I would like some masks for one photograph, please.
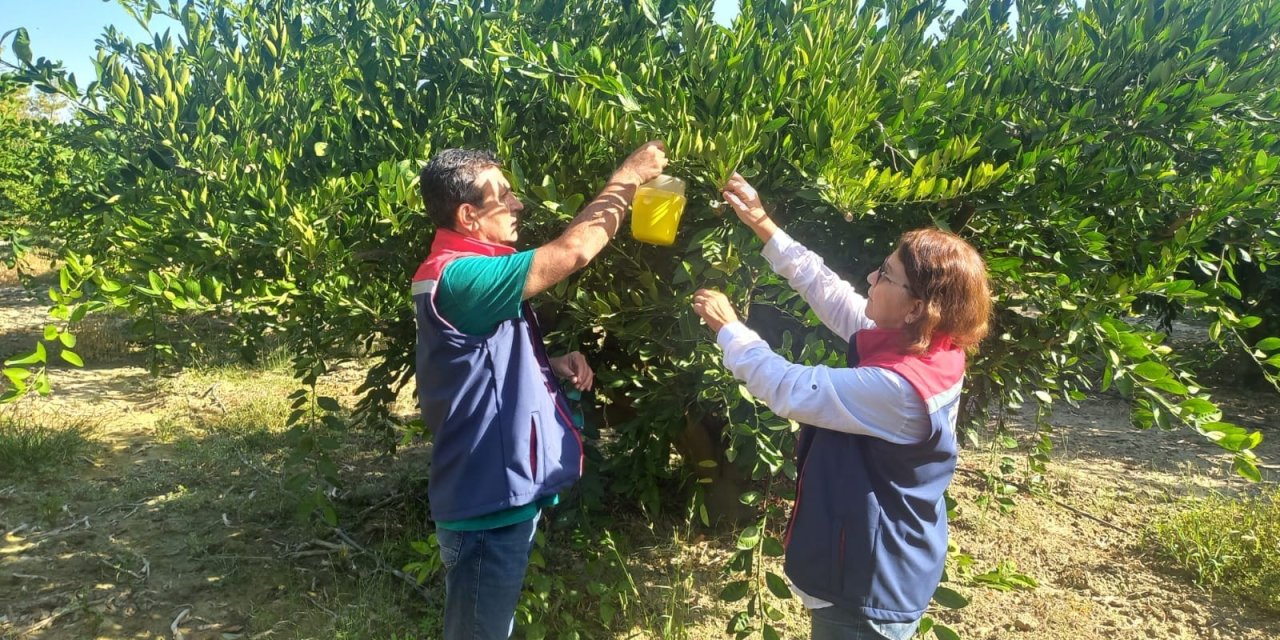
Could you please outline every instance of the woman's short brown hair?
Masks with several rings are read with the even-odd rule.
[[[906,325],[908,337],[907,352],[918,354],[927,352],[938,335],[948,336],[954,345],[972,351],[987,334],[991,307],[991,296],[985,263],[977,251],[967,242],[956,234],[934,228],[923,228],[908,232],[901,237],[898,252],[912,291],[925,304],[922,315]]]

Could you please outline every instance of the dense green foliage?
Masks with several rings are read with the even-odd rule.
[[[286,336],[304,387],[356,349],[373,356],[359,415],[380,429],[392,422],[385,407],[411,376],[413,325],[407,282],[433,231],[413,192],[418,164],[444,146],[496,148],[528,201],[525,240],[535,244],[558,233],[628,150],[653,136],[667,140],[673,172],[694,182],[678,246],[661,249],[621,238],[592,265],[539,302],[554,342],[587,352],[603,385],[596,397],[612,435],[594,444],[592,465],[608,482],[587,482],[659,510],[664,487],[696,474],[713,516],[737,504],[743,479],[792,475],[793,425],[757,405],[718,365],[718,351],[688,309],[688,295],[701,286],[724,289],[776,345],[809,364],[842,362],[842,349],[762,261],[755,238],[717,212],[717,187],[735,168],[753,179],[786,228],[855,282],[890,252],[898,233],[930,223],[953,230],[974,242],[988,259],[997,294],[997,327],[970,366],[966,426],[972,440],[990,436],[990,412],[1024,403],[1083,399],[1086,390],[1116,388],[1131,398],[1137,427],[1189,425],[1233,453],[1240,474],[1258,477],[1253,450],[1261,436],[1227,422],[1151,318],[1182,311],[1210,320],[1213,340],[1248,353],[1273,382],[1280,363],[1280,339],[1256,334],[1263,310],[1276,307],[1277,221],[1280,3],[1274,0],[1042,1],[1019,3],[1016,26],[1009,26],[1009,2],[975,2],[955,16],[941,2],[753,1],[728,29],[712,22],[709,3],[690,0],[496,0],[481,4],[413,0],[127,2],[141,21],[162,13],[179,25],[136,43],[111,30],[101,39],[96,79],[81,90],[49,63],[18,52],[23,80],[75,98],[81,106],[69,146],[95,162],[86,181],[30,223],[61,230],[68,266],[54,295],[57,316],[69,321],[100,305],[134,313],[155,349],[173,347],[162,320],[209,313],[229,317],[247,348],[272,331]],[[328,476],[333,464],[306,425],[333,418],[336,403],[304,391],[295,396],[296,445]],[[43,347],[5,369],[16,395],[53,349]],[[740,570],[775,543],[754,529],[745,534]],[[46,338],[69,349],[61,324]],[[687,470],[672,465],[674,447]]]
[[[72,153],[60,136],[64,129],[56,124],[55,119],[61,103],[54,94],[29,95],[29,88],[21,86],[10,76],[0,75],[0,239],[6,243],[0,250],[0,260],[11,268],[15,266],[17,254],[29,246],[32,223],[30,217],[33,213],[48,212],[66,191],[71,181]]]

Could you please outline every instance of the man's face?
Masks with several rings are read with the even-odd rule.
[[[518,215],[524,206],[514,195],[508,182],[499,167],[488,167],[477,176],[476,184],[483,198],[479,205],[464,204],[459,207],[459,219],[458,230],[465,235],[491,244],[514,245],[518,236]]]

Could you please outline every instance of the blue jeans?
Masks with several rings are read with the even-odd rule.
[[[908,640],[914,636],[920,621],[902,623],[871,620],[860,613],[836,606],[812,609],[812,640]]]
[[[514,627],[514,617],[530,556],[539,516],[530,520],[496,529],[477,531],[456,531],[437,529],[436,534],[442,561],[446,569],[446,597],[444,617],[444,640],[504,640],[510,637]]]

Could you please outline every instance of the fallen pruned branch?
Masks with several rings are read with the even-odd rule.
[[[59,609],[49,616],[30,626],[26,629],[18,633],[18,638],[26,637],[50,625],[63,616],[83,610],[93,606],[105,603],[109,598],[105,597],[96,600],[88,601],[82,601],[67,605]]]
[[[1123,528],[1066,503],[1051,495],[1046,495],[1051,502],[1075,514],[1088,519],[1106,527],[1127,535],[1136,535],[1133,531]],[[986,481],[990,479],[988,474],[964,468],[957,468],[957,471]],[[1000,479],[1006,484],[1016,487],[1020,490],[1032,495],[1036,495],[1027,485],[1018,482]]]
[[[367,555],[373,559],[378,568],[399,578],[409,585],[424,598],[430,598],[430,593],[414,577],[400,570],[390,566],[377,555],[370,552],[355,541],[341,528],[333,528],[334,534],[359,553]]]

